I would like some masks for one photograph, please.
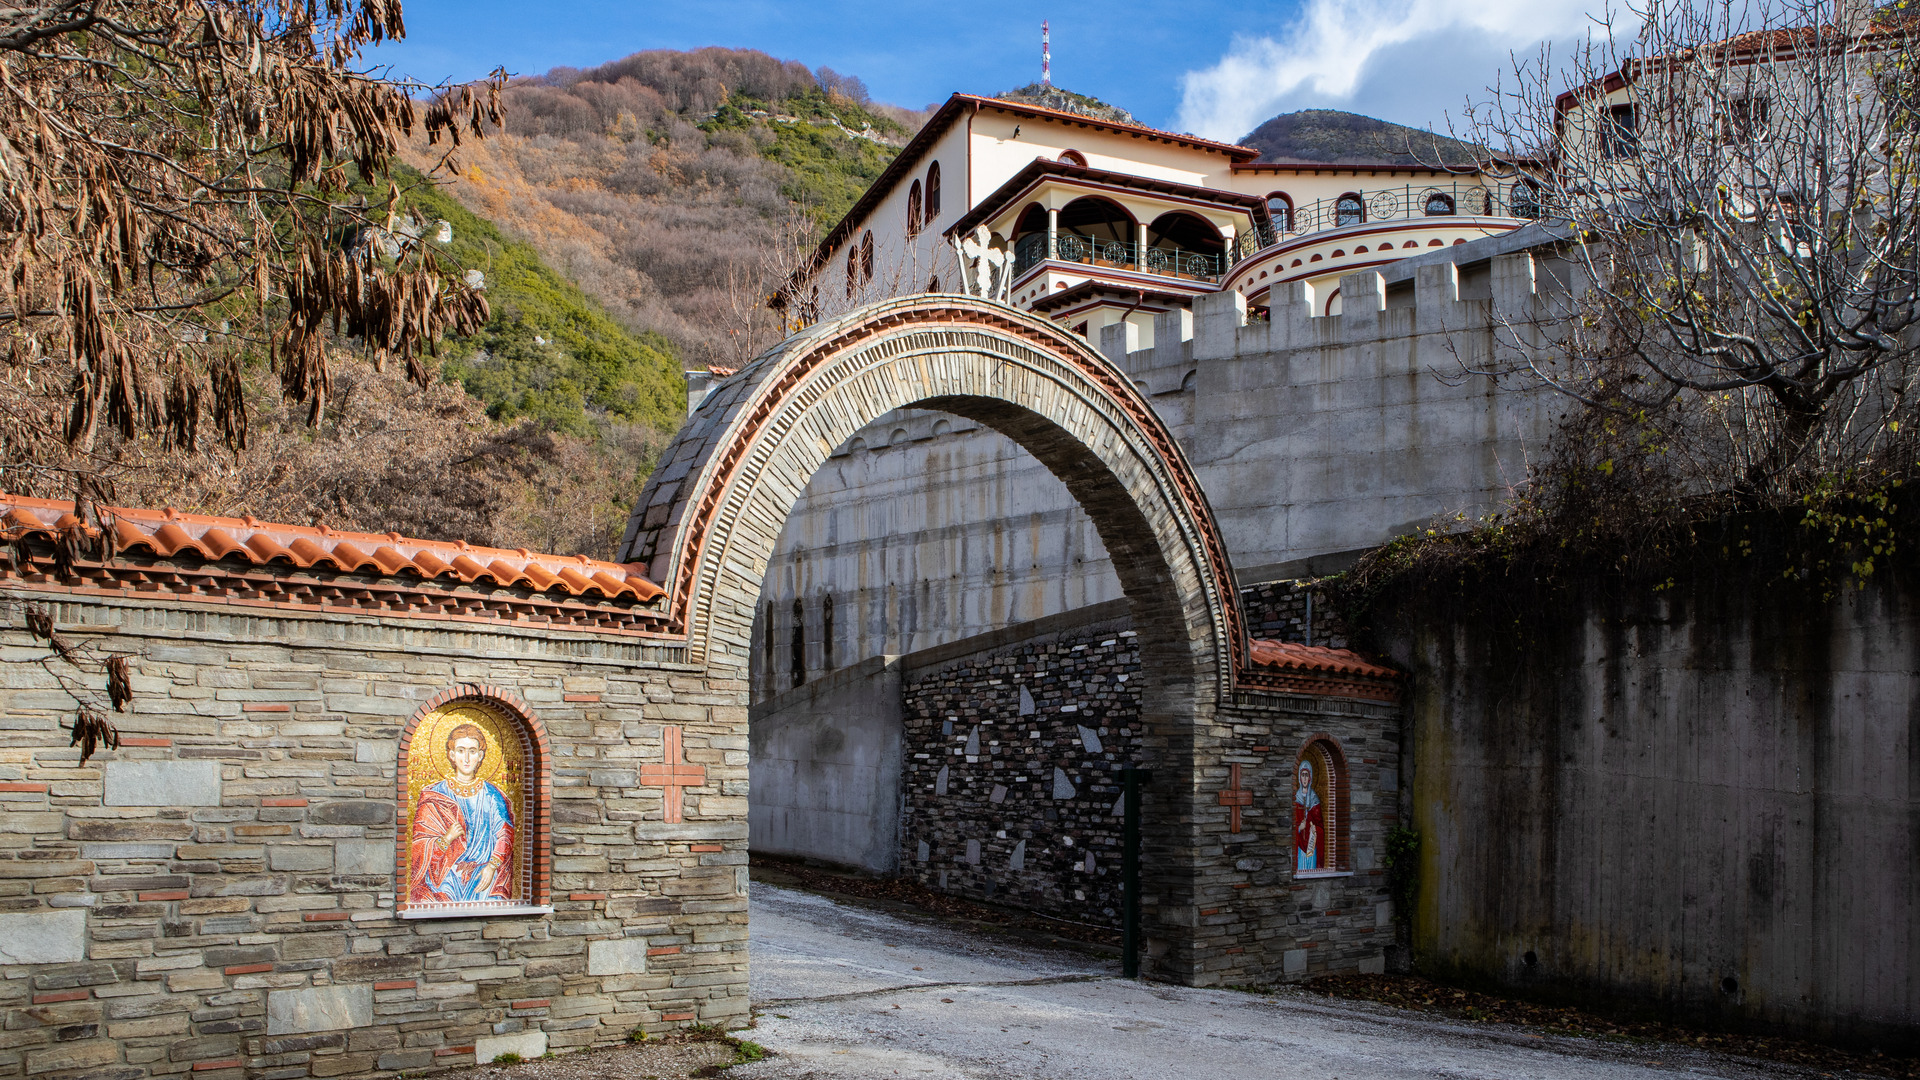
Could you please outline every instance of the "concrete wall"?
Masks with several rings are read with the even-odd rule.
[[[900,851],[902,737],[900,667],[889,657],[873,657],[755,705],[750,712],[750,775],[749,838],[753,851],[813,859],[878,873],[896,870]]]
[[[792,688],[793,600],[802,600],[805,666],[808,680],[872,656],[909,654],[1024,621],[1120,598],[1120,586],[1096,530],[1060,480],[1009,438],[970,421],[921,409],[891,413],[836,451],[813,477],[784,528],[762,589],[754,632],[753,685],[757,699]],[[824,605],[830,595],[834,601],[833,633],[829,650]]]
[[[1630,601],[1574,605],[1520,642],[1496,639],[1480,628],[1426,619],[1397,647],[1415,671],[1408,718],[1413,820],[1424,839],[1416,945],[1423,968],[1546,993],[1610,998],[1715,1022],[1822,1037],[1895,1053],[1920,1051],[1920,607],[1913,589],[1881,579],[1828,603],[1814,593],[1766,581],[1687,586]]]

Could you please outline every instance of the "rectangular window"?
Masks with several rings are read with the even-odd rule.
[[[1603,121],[1601,133],[1601,156],[1611,159],[1633,158],[1639,154],[1639,141],[1637,108],[1633,103],[1609,106]]]

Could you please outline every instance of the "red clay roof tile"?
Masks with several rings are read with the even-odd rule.
[[[1398,679],[1402,674],[1394,668],[1373,661],[1354,651],[1313,646],[1298,643],[1256,639],[1249,642],[1248,658],[1252,665],[1294,671]]]
[[[367,570],[385,577],[409,576],[431,580],[450,574],[467,583],[488,577],[503,586],[525,581],[541,592],[557,590],[573,597],[595,592],[611,600],[627,595],[643,603],[659,597],[665,591],[643,576],[640,567],[569,556],[477,547],[465,543],[408,539],[396,533],[370,534],[262,522],[250,517],[237,519],[140,508],[100,507],[101,515],[118,551],[146,551],[164,559],[190,554],[209,561],[236,560],[258,566],[280,561],[302,569],[318,566],[349,572]],[[64,530],[81,525],[71,502],[36,499],[0,493],[0,531],[9,539],[37,533],[51,539]]]

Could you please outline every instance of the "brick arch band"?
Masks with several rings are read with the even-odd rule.
[[[952,295],[923,295],[878,303],[810,328],[777,346],[716,387],[661,457],[622,540],[621,559],[646,564],[653,579],[668,585],[668,615],[688,635],[689,660],[712,669],[747,668],[755,603],[781,528],[808,481],[831,453],[862,427],[896,408],[919,407],[952,413],[994,428],[1020,444],[1063,480],[1094,522],[1133,608],[1146,668],[1160,672],[1160,684],[1187,686],[1164,704],[1172,712],[1189,712],[1199,684],[1208,684],[1208,711],[1229,688],[1247,648],[1226,548],[1200,485],[1167,427],[1123,373],[1066,328],[1003,305]]]
[[[396,823],[395,880],[396,906],[405,908],[406,902],[411,807],[409,803],[409,769],[413,739],[423,720],[447,705],[470,701],[505,714],[523,728],[529,755],[527,805],[531,820],[521,823],[530,863],[527,905],[544,906],[551,903],[552,847],[550,841],[552,818],[552,753],[549,737],[539,717],[521,697],[509,689],[494,684],[458,684],[436,694],[412,714],[399,739],[396,767]]]

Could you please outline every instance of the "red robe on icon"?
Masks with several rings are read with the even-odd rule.
[[[444,780],[424,790],[415,809],[410,831],[408,903],[437,903],[510,899],[512,886],[510,863],[515,832],[508,801],[495,785],[483,782],[472,794],[461,798]],[[493,879],[482,886],[481,879],[486,867],[493,867]]]
[[[1326,835],[1323,808],[1316,793],[1309,789],[1297,793],[1293,807],[1293,821],[1296,870],[1315,870],[1326,867],[1325,855]]]

